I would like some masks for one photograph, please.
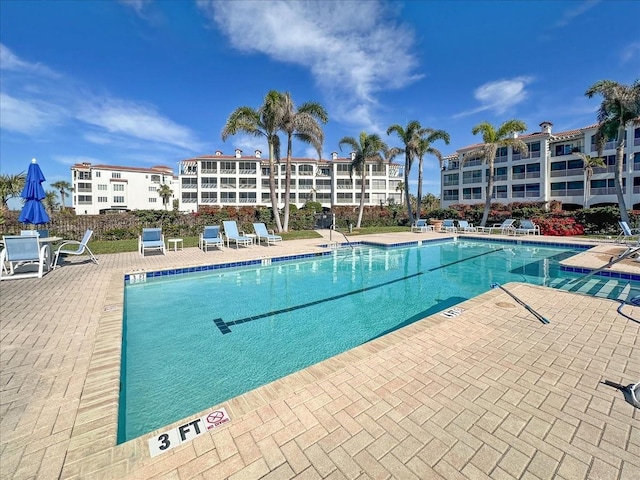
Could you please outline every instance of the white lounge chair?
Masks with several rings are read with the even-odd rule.
[[[87,229],[81,241],[71,240],[66,240],[60,245],[56,251],[52,267],[53,269],[57,268],[57,264],[60,254],[75,255],[82,255],[86,251],[89,255],[92,261],[96,264],[99,262],[87,245],[91,237],[94,230]],[[64,248],[75,245],[75,249]]]
[[[469,224],[468,221],[464,220],[459,220],[458,223],[458,229],[463,231],[464,232],[477,232],[477,228],[472,225],[474,224]]]
[[[4,280],[24,278],[42,277],[46,265],[47,271],[50,270],[49,257],[49,245],[40,246],[37,235],[29,235],[21,236],[3,236],[4,247],[0,255],[0,280]],[[32,271],[21,273],[16,273],[16,269],[23,268],[27,265],[32,265],[37,264],[37,271]],[[5,262],[9,265],[8,272],[5,266]],[[8,275],[3,275],[3,272],[8,273]]]
[[[143,228],[142,234],[139,237],[139,245],[138,247],[140,255],[144,256],[144,252],[148,250],[160,250],[164,256],[166,253],[166,248],[164,240],[164,236],[161,228]]]
[[[453,219],[444,219],[440,230],[441,232],[456,233],[457,229],[457,228]]]
[[[227,247],[229,247],[232,240],[236,245],[236,249],[240,245],[249,246],[253,244],[253,239],[244,235],[244,232],[239,232],[236,221],[223,221],[224,234],[227,240]]]
[[[640,236],[640,228],[632,228],[624,221],[618,221],[619,225],[622,231],[621,232],[616,239],[616,242],[620,243],[624,243],[627,241]]]
[[[427,224],[427,220],[423,219],[418,219],[411,227],[411,232],[424,233],[428,231],[433,231],[433,226]]]
[[[515,228],[514,234],[520,234],[527,235],[531,234],[536,235],[540,235],[540,227],[531,220],[527,219],[524,219],[520,221],[519,227]]]
[[[253,227],[256,235],[257,235],[257,241],[259,245],[262,240],[265,240],[267,245],[274,244],[277,242],[282,241],[282,236],[276,235],[274,231],[268,231],[264,223],[253,223]]]
[[[203,233],[200,234],[199,247],[206,252],[209,246],[217,247],[221,249],[224,245],[224,241],[221,234],[219,226],[205,226]]]
[[[500,231],[501,234],[508,234],[516,230],[513,224],[515,223],[515,219],[506,219],[501,223],[496,223],[489,227],[485,226],[486,227],[477,227],[479,232],[487,233],[491,234],[492,233]]]

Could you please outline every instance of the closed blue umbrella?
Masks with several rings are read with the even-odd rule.
[[[33,158],[28,170],[24,188],[20,196],[26,201],[24,205],[18,220],[23,223],[38,225],[49,222],[49,217],[41,201],[46,197],[42,184],[45,178],[35,158]]]

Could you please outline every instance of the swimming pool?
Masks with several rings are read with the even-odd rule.
[[[123,442],[183,418],[342,352],[489,290],[491,284],[518,281],[541,285],[566,284],[578,275],[559,270],[559,261],[578,252],[572,249],[459,240],[404,248],[382,248],[363,246],[336,251],[330,255],[274,264],[213,270],[183,275],[161,276],[125,286],[125,298],[120,405],[118,441]],[[629,282],[607,279],[590,279],[594,283],[586,293],[616,297]]]

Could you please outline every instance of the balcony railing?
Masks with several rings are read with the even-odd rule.
[[[182,198],[182,203],[197,203],[197,199],[193,198]]]
[[[634,138],[634,146],[640,146],[640,138]]]
[[[239,203],[255,203],[258,201],[254,198],[240,198],[239,201]]]
[[[467,167],[477,166],[482,164],[483,163],[483,159],[474,159],[464,162],[464,166]]]
[[[217,183],[202,183],[201,186],[202,189],[213,189],[217,188]]]
[[[459,181],[458,180],[452,181],[454,180],[451,180],[443,182],[443,186],[455,186],[459,185]]]
[[[589,192],[593,195],[616,195],[616,192],[615,187],[603,187],[601,188],[592,188]],[[626,193],[626,187],[622,187],[623,194]]]
[[[443,198],[444,201],[459,201],[459,195],[444,195]]]
[[[513,173],[512,175],[512,179],[516,180],[520,179],[524,179],[526,177],[526,173],[524,172],[520,173]]]
[[[222,174],[234,174],[238,171],[235,169],[221,169],[220,172]]]
[[[217,169],[206,169],[202,168],[201,171],[202,174],[206,174],[217,173]]]
[[[463,178],[463,184],[469,184],[478,183],[482,182],[482,178],[480,177],[474,177],[470,178]]]
[[[257,188],[256,184],[240,184],[239,187],[241,189],[255,189]]]
[[[633,169],[635,171],[640,171],[640,163],[636,162],[635,164],[634,162]]]
[[[506,175],[495,175],[494,178],[495,181],[506,181],[508,178],[508,176]]]
[[[201,203],[211,204],[212,203],[217,203],[217,198],[203,198],[201,201]],[[183,202],[185,201],[184,199]]]
[[[635,194],[639,194],[640,192],[640,186],[634,186],[633,189],[633,193]]]
[[[572,169],[552,170],[550,176],[552,177],[571,176],[582,175],[584,174],[584,170],[580,168],[576,168],[578,169]],[[535,178],[539,178],[539,176]]]
[[[494,163],[503,163],[508,161],[508,156],[497,156],[494,161]]]
[[[182,184],[181,188],[184,189],[197,189],[197,184]]]
[[[557,190],[551,190],[550,197],[584,197],[584,189],[559,189]]]
[[[495,194],[494,194],[493,198],[508,198],[508,196],[507,192],[499,192]]]
[[[84,187],[82,188],[78,188],[77,191],[79,193],[92,193],[92,191],[91,187]]]
[[[463,199],[466,200],[478,200],[482,199],[482,195],[480,194],[463,194]]]
[[[336,203],[340,203],[349,204],[353,203],[353,201],[352,199],[338,198],[337,200],[336,198]]]
[[[254,175],[258,172],[257,171],[256,169],[242,169],[238,172],[241,174],[248,175]]]

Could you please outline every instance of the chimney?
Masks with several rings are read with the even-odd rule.
[[[332,152],[331,154],[332,160],[336,160],[338,157],[338,153],[336,152]]]
[[[259,159],[261,158],[261,151],[259,150],[255,150],[255,156],[258,160]]]
[[[235,149],[235,157],[237,158],[241,158],[242,150],[238,149]]]
[[[547,121],[543,121],[540,125],[541,128],[543,133],[547,134],[551,134],[551,129],[553,125],[552,123]]]

